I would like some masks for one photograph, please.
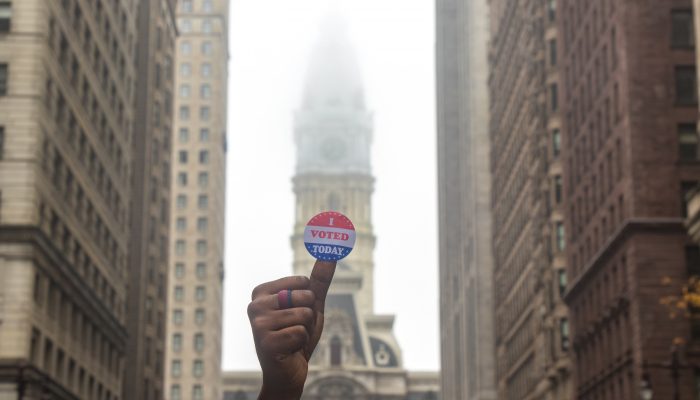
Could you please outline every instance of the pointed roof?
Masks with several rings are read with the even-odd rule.
[[[364,94],[362,77],[357,56],[348,36],[348,23],[338,12],[333,12],[326,15],[321,24],[319,38],[312,52],[305,83],[303,108],[341,107],[346,108],[364,108]]]

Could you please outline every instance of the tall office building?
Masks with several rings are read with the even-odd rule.
[[[403,369],[401,351],[393,332],[394,316],[374,314],[374,249],[376,241],[373,230],[371,201],[374,188],[370,152],[373,136],[373,114],[366,106],[362,77],[359,64],[347,34],[343,18],[329,16],[324,23],[320,39],[312,53],[301,105],[295,116],[294,138],[297,148],[296,169],[293,184],[296,201],[291,245],[294,253],[293,268],[295,274],[309,276],[314,263],[304,244],[304,230],[308,220],[321,211],[334,210],[345,214],[353,221],[357,234],[357,241],[351,254],[339,262],[326,302],[324,331],[312,358],[303,400],[320,400],[346,398],[361,399],[414,399],[437,400],[439,394],[438,373],[417,373]],[[261,375],[249,372],[233,372],[224,374],[225,399],[240,400],[257,398]]]
[[[133,91],[136,74],[133,55],[137,37],[136,1],[32,0],[0,1],[0,231],[0,397],[4,399],[117,399],[121,397],[127,344],[126,315],[129,234],[128,229],[132,160]]]
[[[129,250],[127,321],[128,342],[123,395],[123,399],[162,400],[164,391],[163,386],[166,313],[167,309],[168,252],[170,224],[169,212],[170,194],[172,116],[173,68],[176,34],[174,0],[147,0],[139,2],[137,21],[136,67],[135,112],[132,146],[133,156]]]
[[[182,400],[220,399],[222,322],[226,141],[228,37],[228,0],[180,0],[177,9],[179,32],[175,65],[176,85],[173,133],[173,179],[171,225],[172,232],[170,259],[168,330],[166,366],[167,399]]]
[[[440,281],[442,383],[441,388],[443,398],[477,400],[496,399],[495,356],[493,321],[493,261],[491,243],[491,192],[489,142],[488,44],[489,38],[487,0],[437,0],[437,63],[439,207]]]
[[[563,200],[561,166],[558,160],[560,148],[559,97],[557,48],[557,2],[528,0],[517,2],[506,0],[491,0],[490,81],[490,121],[493,229],[495,329],[498,399],[572,398],[569,359],[569,323],[562,297],[566,288],[565,255],[566,243],[561,205]]]
[[[646,375],[653,388],[654,398],[673,399],[674,386],[670,371],[662,365],[671,361],[670,347],[680,338],[686,343],[683,361],[697,361],[696,352],[700,331],[683,318],[669,319],[669,310],[658,302],[662,297],[681,294],[680,284],[698,272],[698,250],[689,240],[683,223],[687,191],[696,186],[700,175],[696,128],[698,114],[692,5],[691,0],[676,0],[650,3],[638,2],[561,0],[560,4],[561,54],[563,91],[565,196],[568,206],[566,224],[569,240],[567,249],[570,284],[566,296],[572,315],[573,348],[576,354],[576,397],[582,399],[602,398],[636,399],[642,378]],[[680,399],[697,397],[696,374],[691,368],[679,371]]]

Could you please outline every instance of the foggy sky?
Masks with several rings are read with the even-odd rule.
[[[377,180],[373,206],[374,228],[378,239],[375,254],[375,311],[379,314],[396,314],[395,332],[403,351],[404,367],[414,370],[437,370],[439,366],[438,320],[436,175],[434,69],[434,2],[430,0],[338,0],[349,24],[350,35],[358,53],[364,77],[368,106],[376,114],[372,157],[373,173]],[[223,365],[226,370],[259,369],[246,313],[251,291],[257,284],[291,274],[292,253],[289,240],[294,219],[294,198],[291,189],[291,178],[294,172],[293,113],[300,101],[309,53],[316,39],[320,19],[328,10],[327,0],[231,0],[228,148],[226,266]],[[251,226],[259,233],[266,227],[264,238],[250,235]]]

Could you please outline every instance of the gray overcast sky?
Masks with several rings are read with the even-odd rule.
[[[375,233],[378,239],[375,254],[375,309],[378,314],[396,314],[395,332],[403,351],[404,367],[415,370],[439,370],[437,258],[434,63],[434,0],[337,0],[349,23],[351,37],[359,55],[364,77],[368,103],[375,114],[373,171],[377,180],[373,206]],[[291,189],[295,152],[293,145],[292,116],[300,98],[309,52],[316,39],[320,19],[328,9],[328,0],[231,0],[230,38],[229,137],[225,300],[223,365],[226,370],[259,369],[246,314],[251,289],[259,283],[291,274],[291,251],[289,239],[293,222],[294,201]]]

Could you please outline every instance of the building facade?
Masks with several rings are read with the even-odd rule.
[[[166,389],[170,400],[220,399],[222,335],[224,228],[225,191],[228,39],[228,0],[180,0],[177,7],[177,16],[180,35],[178,39],[174,70],[176,85],[172,149],[173,175],[169,293],[168,332],[166,356]]]
[[[676,0],[654,3],[634,2],[560,0],[561,60],[564,127],[563,149],[566,210],[567,249],[569,285],[565,297],[572,314],[572,338],[576,369],[576,399],[637,399],[643,377],[652,385],[655,398],[674,399],[671,372],[663,366],[671,360],[670,348],[675,343],[686,342],[682,357],[689,362],[697,361],[699,335],[686,318],[669,318],[669,310],[659,302],[661,298],[681,294],[681,285],[698,266],[696,254],[684,227],[687,192],[698,183],[699,173],[696,126],[698,115],[692,5],[691,0]],[[697,398],[697,388],[693,369],[679,370],[679,399]]]
[[[296,197],[295,218],[291,244],[294,252],[293,269],[296,275],[309,275],[314,261],[305,248],[303,234],[307,222],[319,212],[329,210],[341,211],[353,221],[357,234],[357,240],[352,253],[340,262],[326,301],[324,333],[312,358],[303,399],[312,400],[347,399],[438,399],[439,378],[437,373],[414,374],[402,368],[401,352],[393,332],[394,316],[376,315],[373,310],[373,282],[374,266],[373,255],[376,239],[373,233],[371,203],[374,186],[370,160],[370,151],[373,134],[373,114],[366,106],[360,68],[341,19],[333,17],[327,20],[322,29],[321,38],[312,55],[301,105],[295,116],[295,141],[297,148],[297,165],[293,184]],[[259,375],[248,372],[225,373],[224,399],[256,399],[260,384]]]
[[[26,0],[0,2],[0,189],[2,196],[0,211],[0,399],[119,399],[122,391],[127,345],[126,314],[131,176],[134,83],[136,79],[134,52],[137,38],[136,1],[102,2],[75,0],[52,1]]]
[[[491,1],[489,65],[491,163],[493,232],[495,333],[498,399],[540,399],[571,398],[571,390],[568,348],[568,313],[562,297],[566,285],[565,256],[566,240],[561,206],[563,201],[561,167],[558,159],[560,150],[558,62],[557,57],[557,1]]]
[[[439,206],[441,344],[442,375],[441,393],[444,399],[496,400],[495,357],[493,318],[493,261],[491,243],[491,192],[489,138],[488,47],[489,33],[487,1],[437,0],[437,62]]]
[[[126,315],[129,233],[128,228],[132,162],[131,132],[134,115],[132,101],[136,74],[133,57],[137,34],[137,2],[51,1],[25,0],[0,3],[0,192],[0,276],[0,399],[121,399],[127,344]]]
[[[129,250],[127,317],[128,342],[123,397],[125,399],[162,400],[164,392],[165,327],[167,307],[168,251],[170,236],[170,204],[172,112],[172,95],[174,88],[173,64],[177,31],[175,23],[175,0],[170,0],[139,1],[137,17],[137,78],[134,98],[135,112],[132,146],[133,156]]]

